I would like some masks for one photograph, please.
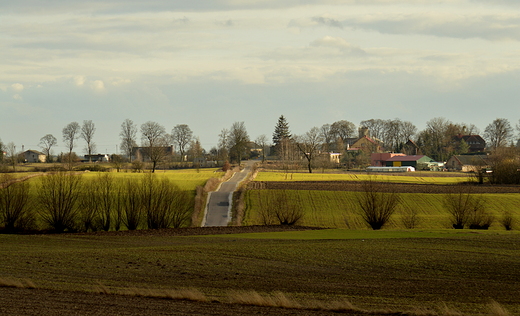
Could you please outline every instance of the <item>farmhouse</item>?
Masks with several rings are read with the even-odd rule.
[[[486,147],[486,143],[484,139],[481,136],[477,135],[465,135],[459,134],[455,136],[454,135],[453,140],[456,142],[461,142],[463,139],[469,147],[468,152],[472,153],[479,152],[484,152]]]
[[[84,162],[109,162],[110,159],[108,154],[95,154],[91,155],[85,155],[83,160],[81,161]]]
[[[25,162],[30,163],[45,162],[46,160],[46,155],[38,151],[34,150],[28,150],[22,153]]]
[[[409,166],[413,167],[417,170],[430,170],[433,168],[438,168],[438,164],[432,159],[424,155],[410,155],[406,156],[395,156],[386,160],[386,167],[394,167]]]
[[[454,171],[471,172],[475,172],[482,169],[487,167],[488,163],[487,162],[487,155],[453,155],[446,163],[446,168],[449,170]]]

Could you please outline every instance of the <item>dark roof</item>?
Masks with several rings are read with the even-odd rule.
[[[422,155],[408,155],[406,156],[395,156],[386,160],[387,161],[417,161],[428,156]]]
[[[487,164],[485,160],[486,156],[478,155],[455,155],[451,158],[458,160],[459,163],[463,165],[485,165]]]

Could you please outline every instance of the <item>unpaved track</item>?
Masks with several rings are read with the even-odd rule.
[[[231,179],[221,184],[217,191],[209,193],[207,206],[206,204],[205,218],[202,226],[206,227],[227,226],[231,219],[231,205],[232,195],[239,183],[245,179],[250,173],[256,161],[247,161],[243,170],[234,174]]]

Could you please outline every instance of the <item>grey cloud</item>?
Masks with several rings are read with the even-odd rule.
[[[312,20],[320,24],[322,24],[331,27],[336,27],[342,29],[343,27],[342,23],[339,21],[331,18],[319,17],[313,17]]]
[[[520,16],[499,16],[491,15],[483,16],[473,15],[469,16],[441,15],[423,14],[425,15],[412,15],[386,16],[384,15],[359,18],[352,18],[342,21],[343,25],[354,28],[377,31],[377,32],[389,34],[421,34],[442,37],[460,38],[464,39],[471,38],[480,38],[488,40],[520,40]]]

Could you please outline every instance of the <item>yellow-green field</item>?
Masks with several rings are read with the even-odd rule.
[[[453,184],[467,181],[472,178],[468,175],[460,173],[453,174],[426,172],[419,172],[409,173],[405,175],[395,175],[391,174],[387,175],[362,173],[295,173],[273,172],[260,172],[255,179],[255,181],[362,181],[370,179],[377,181],[383,181],[405,183],[436,184]]]
[[[366,228],[359,215],[359,209],[356,203],[356,195],[363,194],[359,192],[305,190],[287,190],[290,199],[297,202],[300,208],[304,210],[304,217],[299,224],[305,226],[361,229]],[[423,229],[443,229],[451,227],[448,214],[443,205],[444,194],[401,193],[402,204],[385,228],[405,228],[401,221],[403,214],[412,210],[417,211],[418,221],[416,228]],[[514,217],[520,219],[520,194],[484,194],[486,209],[496,218],[495,222],[489,229],[503,230],[498,221],[503,215],[505,211],[510,211]],[[259,201],[269,195],[276,194],[276,190],[251,190],[246,193],[245,200],[246,207],[244,221],[244,225],[255,225],[262,224],[259,214]]]

